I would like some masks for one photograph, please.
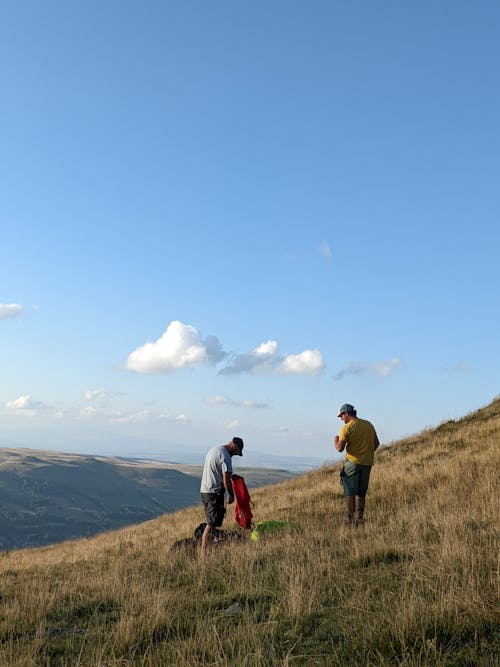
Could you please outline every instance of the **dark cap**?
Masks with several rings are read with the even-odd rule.
[[[347,404],[347,403],[340,406],[338,416],[336,417],[340,417],[342,413],[346,413],[353,414],[355,411],[355,407],[350,404]]]
[[[233,437],[232,441],[234,445],[236,445],[239,449],[239,455],[242,456],[243,446],[244,448],[244,443],[241,437]]]

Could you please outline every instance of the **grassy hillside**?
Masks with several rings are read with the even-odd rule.
[[[95,457],[36,450],[0,448],[0,550],[45,545],[64,540],[94,535],[101,532],[155,518],[166,512],[190,506],[198,502],[202,467],[198,466],[180,466],[158,462],[141,462],[103,457]],[[244,469],[243,473],[250,483],[261,485],[295,476],[285,471],[262,469]]]
[[[343,525],[343,506],[336,467],[327,467],[295,479],[253,492],[256,520],[289,518],[299,525],[294,533],[214,548],[206,557],[168,550],[173,541],[188,536],[203,517],[198,506],[136,526],[86,540],[0,555],[0,664],[21,666],[132,665],[195,667],[200,666],[419,665],[496,666],[499,646],[498,581],[499,490],[498,449],[500,438],[500,400],[458,422],[449,422],[379,451],[367,502],[366,525],[355,529]]]

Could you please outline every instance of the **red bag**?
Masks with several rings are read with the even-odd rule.
[[[231,477],[235,499],[235,509],[234,518],[236,523],[242,527],[248,529],[253,528],[252,521],[253,515],[251,509],[251,499],[243,477],[234,473]]]

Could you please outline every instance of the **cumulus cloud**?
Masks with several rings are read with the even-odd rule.
[[[96,401],[96,400],[100,401],[105,400],[108,396],[108,392],[103,389],[96,389],[92,390],[87,390],[84,395],[84,400],[88,402]]]
[[[398,358],[393,358],[389,360],[375,363],[353,363],[342,369],[334,376],[334,380],[340,380],[349,375],[360,376],[368,376],[387,377],[401,364],[401,360]]]
[[[7,319],[11,319],[17,317],[23,313],[23,307],[18,304],[0,304],[0,320]]]
[[[216,336],[209,336],[204,339],[195,327],[178,321],[172,321],[160,338],[153,342],[149,342],[138,348],[129,355],[126,362],[127,369],[142,373],[169,373],[185,367],[194,367],[204,364],[216,364],[229,356],[223,349],[221,344]],[[322,353],[316,349],[308,349],[296,354],[279,355],[277,340],[267,340],[248,353],[240,354],[233,354],[228,365],[219,372],[224,375],[235,375],[243,373],[285,375],[315,375],[324,369]]]
[[[116,413],[108,418],[111,423],[138,423],[150,420],[153,416],[150,410],[142,410],[140,411],[124,413]]]
[[[80,414],[85,417],[95,417],[98,413],[98,409],[93,406],[88,405],[86,406],[80,410]]]
[[[145,373],[169,373],[184,367],[193,367],[204,364],[214,364],[222,360],[226,355],[218,339],[214,336],[209,336],[203,340],[198,330],[191,325],[186,325],[179,321],[172,321],[159,339],[154,342],[149,342],[138,348],[129,355],[126,364],[127,368],[136,372]]]
[[[35,416],[40,411],[44,411],[51,408],[47,405],[40,401],[33,400],[30,395],[26,394],[5,403],[6,408],[16,414],[31,417]]]
[[[233,400],[224,396],[217,395],[215,396],[208,397],[204,400],[206,404],[211,406],[222,405],[229,405],[231,406],[235,404]]]
[[[381,377],[386,377],[390,375],[394,369],[398,367],[401,363],[401,360],[398,358],[393,358],[387,361],[373,364],[373,370],[375,374]]]
[[[317,252],[322,256],[328,259],[332,259],[332,254],[331,249],[327,241],[322,241],[317,247]]]
[[[324,366],[322,356],[319,350],[305,350],[299,354],[293,355],[286,355],[282,360],[280,366],[280,372],[287,374],[314,374],[320,371]]]
[[[101,388],[97,388],[95,389],[90,389],[85,392],[81,401],[79,402],[84,406],[80,413],[83,414],[92,415],[91,407],[95,409],[95,412],[101,411],[110,406],[117,397],[125,396],[122,392],[116,392]]]
[[[113,399],[123,395],[123,394],[102,389],[90,389],[85,392],[78,416],[88,419],[103,421],[115,424],[128,424],[164,421],[182,423],[189,421],[188,417],[184,413],[175,414],[160,412],[149,407],[144,407],[141,409],[123,409],[112,407]],[[142,404],[145,406],[149,404]]]
[[[217,395],[215,396],[208,397],[204,400],[206,404],[212,406],[224,405],[234,407],[239,407],[257,409],[269,409],[273,407],[270,402],[261,402],[250,399],[246,399],[239,401],[223,396]]]
[[[321,352],[317,349],[304,351],[298,354],[292,354],[280,355],[278,351],[278,342],[273,340],[268,340],[260,345],[250,352],[234,356],[230,364],[221,370],[219,374],[228,375],[235,375],[243,373],[284,375],[289,374],[312,375],[319,373],[324,368],[324,364]]]
[[[172,415],[167,413],[159,413],[146,409],[138,411],[120,412],[116,412],[107,416],[107,418],[110,423],[121,424],[129,424],[149,422],[160,421],[165,421],[174,423],[187,423],[189,420],[185,414]]]
[[[15,399],[7,402],[6,407],[10,409],[26,409],[32,401],[29,395],[23,395]]]

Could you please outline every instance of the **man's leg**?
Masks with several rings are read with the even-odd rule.
[[[358,492],[359,480],[359,475],[358,466],[350,461],[346,461],[344,465],[344,474],[342,481],[346,503],[347,515],[346,524],[351,525],[354,523],[354,517],[356,504],[356,497]]]
[[[225,512],[224,499],[224,492],[218,494],[214,494],[208,497],[206,495],[204,501],[207,524],[202,535],[202,551],[206,550],[207,546],[213,542],[213,535],[216,529],[220,527],[223,521]]]
[[[354,520],[355,506],[355,502],[356,498],[353,494],[352,496],[346,496],[346,505],[348,517],[347,518],[346,523],[351,524],[352,524]]]
[[[211,537],[213,532],[216,520],[217,495],[207,493],[202,495],[202,501],[203,503],[206,521],[206,525],[203,532],[201,542],[202,551],[206,550],[208,541]]]
[[[201,545],[202,547],[202,551],[205,551],[207,546],[207,542],[212,533],[214,529],[213,527],[207,524],[204,530],[202,537],[202,541]]]
[[[359,481],[358,490],[356,496],[356,506],[358,514],[357,522],[358,526],[364,522],[365,498],[368,489],[370,476],[371,472],[371,466],[361,466],[359,474]]]
[[[356,505],[358,514],[357,523],[359,524],[363,523],[364,519],[365,500],[365,496],[356,496]]]

